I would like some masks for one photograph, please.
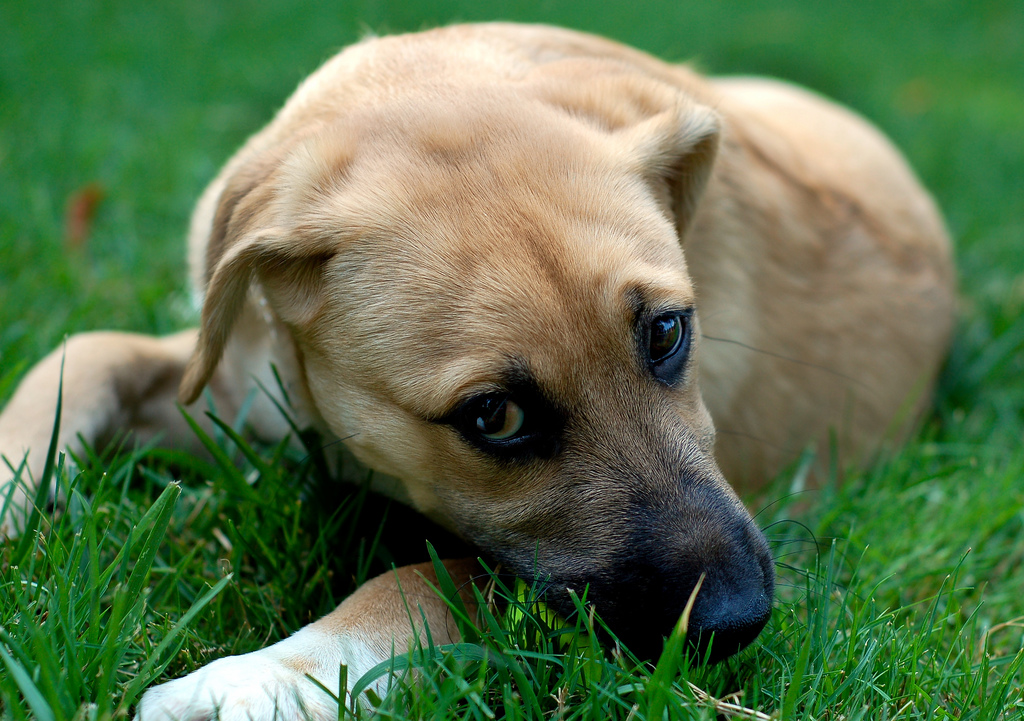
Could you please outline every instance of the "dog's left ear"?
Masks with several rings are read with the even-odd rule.
[[[721,117],[709,107],[687,100],[681,100],[677,105],[618,132],[629,161],[636,164],[636,171],[650,183],[655,193],[663,198],[674,215],[680,239],[684,239],[695,215],[713,169],[721,131]]]
[[[179,402],[186,405],[195,401],[212,376],[223,354],[235,322],[245,303],[254,279],[258,277],[265,291],[274,293],[274,309],[285,322],[300,320],[316,311],[322,277],[321,267],[333,251],[327,246],[319,247],[306,243],[297,243],[281,228],[265,228],[229,246],[220,259],[208,284],[197,345],[186,367],[179,389]]]
[[[234,325],[248,299],[251,286],[257,280],[279,316],[285,323],[300,324],[318,309],[323,265],[336,251],[334,239],[326,234],[301,235],[285,226],[288,220],[274,210],[286,189],[296,185],[294,168],[313,156],[293,149],[291,153],[275,150],[255,154],[230,178],[221,194],[207,244],[208,281],[206,286],[198,341],[179,386],[179,401],[186,405],[195,401],[212,376],[220,361]]]

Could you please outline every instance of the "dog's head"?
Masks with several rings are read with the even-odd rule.
[[[635,652],[652,657],[703,575],[689,625],[705,640],[715,633],[713,656],[727,656],[756,637],[770,613],[774,571],[765,540],[719,471],[713,456],[714,429],[698,388],[700,341],[697,300],[680,243],[693,219],[714,160],[720,124],[716,113],[659,84],[580,62],[504,88],[414,88],[360,107],[318,115],[240,167],[223,192],[209,247],[211,265],[200,342],[182,387],[183,399],[194,399],[216,366],[234,318],[255,280],[295,339],[312,396],[326,422],[368,464],[401,480],[412,504],[460,533],[517,574],[549,579],[553,606],[571,609],[566,588],[586,593],[612,628]]]

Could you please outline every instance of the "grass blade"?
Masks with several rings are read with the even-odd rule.
[[[55,715],[52,709],[32,680],[31,676],[7,651],[4,647],[0,644],[0,656],[36,718],[40,721],[55,721]]]

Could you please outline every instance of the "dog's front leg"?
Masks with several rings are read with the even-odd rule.
[[[63,408],[58,441],[59,450],[82,451],[82,441],[90,445],[101,444],[121,432],[132,432],[141,442],[159,434],[162,443],[186,449],[197,448],[197,441],[176,407],[178,385],[196,342],[196,331],[192,330],[165,337],[112,332],[78,333],[36,365],[21,382],[0,418],[0,508],[9,495],[8,512],[0,522],[0,538],[18,533],[31,506],[30,496],[40,481],[54,425],[59,387],[63,386]],[[219,411],[234,413],[241,381],[222,371],[209,384]],[[17,469],[24,463],[20,484],[12,487],[12,468]]]
[[[422,626],[425,619],[433,642],[439,645],[459,641],[459,631],[445,600],[430,587],[440,588],[431,563],[400,568],[368,581],[334,611],[279,643],[252,653],[219,659],[191,674],[147,691],[137,709],[140,721],[188,721],[214,718],[259,721],[263,719],[338,719],[338,706],[332,697],[310,679],[315,679],[339,698],[346,697],[359,678],[377,664],[407,652],[417,637],[426,644]],[[483,571],[473,558],[444,562],[469,610],[474,608],[471,584]],[[339,689],[340,665],[347,665],[348,689]],[[386,674],[372,686],[382,696],[389,680]]]

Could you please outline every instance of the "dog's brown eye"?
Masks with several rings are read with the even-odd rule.
[[[495,390],[470,397],[450,412],[434,420],[450,426],[461,435],[465,442],[500,462],[526,462],[532,459],[553,457],[559,450],[565,412],[547,400],[531,377],[517,365],[501,379],[505,390]]]
[[[508,440],[516,435],[522,429],[524,421],[524,413],[520,406],[510,399],[499,396],[490,396],[481,400],[477,410],[478,414],[474,423],[476,428],[484,438],[494,441]]]
[[[649,346],[649,359],[652,364],[657,364],[666,360],[675,354],[682,344],[685,335],[684,322],[680,314],[676,313],[659,316],[651,323]]]

